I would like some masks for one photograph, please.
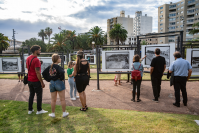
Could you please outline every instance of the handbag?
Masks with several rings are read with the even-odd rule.
[[[137,71],[136,69],[135,71],[134,65],[133,68],[134,69],[131,73],[131,79],[136,80],[134,81],[141,80],[141,73],[140,73],[139,69],[141,65],[141,63]]]
[[[28,83],[28,72],[27,75],[25,76],[24,77],[23,83],[26,85]],[[29,72],[30,67],[32,62],[34,58],[37,58],[35,57],[31,60],[30,65],[28,71]]]

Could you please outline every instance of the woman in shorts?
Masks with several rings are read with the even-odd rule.
[[[61,63],[61,59],[59,55],[57,54],[53,54],[52,57],[52,61],[53,61],[52,65],[48,67],[44,70],[42,74],[45,80],[49,81],[50,82],[49,89],[50,87],[51,97],[51,105],[52,113],[48,115],[51,117],[55,117],[55,109],[57,97],[57,93],[58,93],[60,98],[63,114],[62,116],[65,117],[69,115],[69,113],[65,111],[66,106],[65,97],[65,86],[63,81],[61,81],[65,79],[64,78],[65,70],[57,64]]]
[[[74,72],[74,80],[76,83],[76,85],[79,95],[82,106],[81,111],[86,111],[88,108],[86,104],[86,98],[85,89],[88,84],[89,86],[90,70],[90,65],[87,60],[83,58],[84,56],[82,51],[79,51],[77,54],[77,58],[75,67]]]

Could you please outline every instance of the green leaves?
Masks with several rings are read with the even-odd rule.
[[[9,46],[9,43],[5,41],[9,41],[8,37],[4,36],[4,34],[0,33],[0,53],[2,53],[2,50],[6,50]]]
[[[194,30],[189,31],[189,34],[193,34],[193,35],[197,33],[199,33],[199,22],[196,23],[195,23],[192,25],[193,29]]]
[[[95,43],[95,47],[97,45],[103,45],[103,39],[104,41],[103,36],[104,32],[101,28],[101,27],[96,26],[92,28],[91,28],[89,32],[88,33],[89,36],[88,43],[89,46],[92,47],[92,41],[96,42]]]

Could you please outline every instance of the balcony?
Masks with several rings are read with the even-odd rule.
[[[195,10],[193,8],[193,11],[187,11],[187,15],[190,15],[195,14]]]
[[[171,5],[169,6],[169,10],[173,10],[176,9],[176,3],[175,5]]]
[[[191,20],[187,20],[187,24],[194,24],[194,19],[189,19]]]
[[[186,29],[193,29],[193,27],[191,26],[187,26]]]
[[[194,15],[193,17],[187,17],[187,20],[194,19]]]
[[[188,6],[191,5],[195,4],[195,0],[192,0],[188,1]]]

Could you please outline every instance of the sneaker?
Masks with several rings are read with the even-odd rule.
[[[79,96],[76,96],[76,98],[79,98]]]
[[[37,114],[47,113],[49,111],[42,110],[41,111],[37,111],[36,115]]]
[[[69,113],[68,112],[64,112],[62,117],[65,117],[69,115]]]
[[[34,113],[34,110],[30,111],[28,111],[28,114],[32,114],[33,111]]]
[[[157,104],[158,102],[158,100],[152,99],[152,101],[156,102]]]
[[[54,118],[55,117],[55,113],[53,113],[49,114],[50,117]]]
[[[75,98],[71,98],[72,101],[77,99]]]

